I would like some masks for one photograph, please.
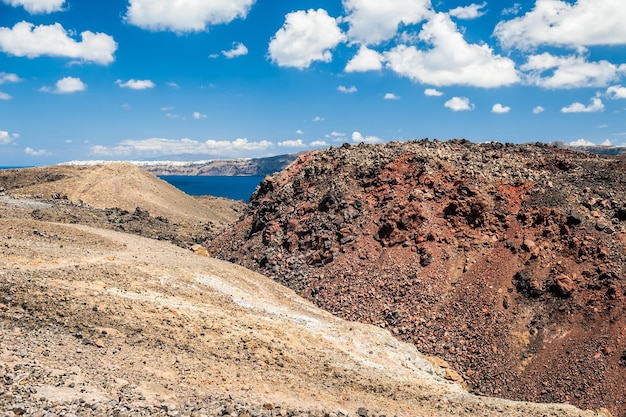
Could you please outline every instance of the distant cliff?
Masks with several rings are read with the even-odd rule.
[[[118,161],[91,160],[85,161],[71,161],[60,165],[85,166],[90,166],[103,164],[113,162],[125,162],[130,163],[156,175],[177,175],[200,176],[260,176],[271,175],[282,170],[305,152],[261,158],[249,158],[194,161],[136,161],[132,160]]]
[[[299,153],[262,158],[254,158],[223,160],[215,160],[191,162],[177,162],[159,161],[140,163],[136,163],[144,169],[156,175],[178,175],[201,176],[260,176],[271,175],[282,170],[297,158],[300,154]]]

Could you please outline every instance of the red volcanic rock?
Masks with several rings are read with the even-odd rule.
[[[472,392],[521,400],[573,403],[583,408],[607,407],[617,416],[624,417],[626,408],[626,316],[625,312],[626,232],[626,159],[570,151],[544,145],[474,144],[461,140],[442,142],[425,140],[377,145],[344,146],[305,154],[283,171],[265,180],[252,197],[247,214],[233,227],[210,244],[211,254],[263,273],[341,317],[388,328],[397,338],[414,343],[424,354],[440,356],[463,377]]]

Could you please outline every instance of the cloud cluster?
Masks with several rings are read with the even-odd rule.
[[[61,79],[56,82],[53,88],[46,86],[42,87],[39,91],[46,92],[51,92],[57,94],[70,94],[86,90],[87,86],[80,78],[72,77],[66,77]]]
[[[63,6],[66,0],[3,0],[5,4],[12,5],[10,6],[17,7],[22,6],[28,13],[33,14],[37,14],[50,13],[63,10]]]
[[[524,50],[544,45],[552,46],[559,45],[574,47],[597,45],[614,45],[626,43],[626,9],[622,0],[579,0],[575,2],[559,0],[536,0],[534,9],[524,15],[511,20],[498,23],[494,30],[494,34],[505,48],[516,48]]]
[[[129,4],[125,17],[126,21],[131,24],[142,28],[155,31],[192,32],[203,31],[210,25],[226,24],[238,18],[246,17],[255,0],[204,1],[198,0],[129,0]]]
[[[101,33],[94,33],[90,31],[85,31],[80,34],[82,40],[76,41],[71,37],[61,24],[43,25],[36,26],[31,23],[23,21],[16,24],[12,28],[0,27],[0,50],[10,55],[33,58],[41,56],[51,56],[71,58],[84,62],[91,62],[103,65],[108,65],[114,61],[114,55],[118,45],[111,36]]]
[[[456,96],[445,102],[444,106],[449,109],[456,112],[463,111],[470,111],[474,109],[475,105],[470,102],[469,98],[465,97],[458,97]]]
[[[603,111],[605,107],[602,101],[599,97],[593,97],[589,105],[585,105],[579,102],[575,102],[568,106],[562,108],[561,111],[563,113],[591,113],[596,112]]]
[[[450,10],[449,13],[450,15],[459,19],[475,19],[482,16],[486,14],[486,10],[482,10],[488,5],[484,2],[480,4],[471,4],[467,6],[462,7],[460,6]]]
[[[219,155],[241,156],[247,152],[267,150],[273,146],[271,142],[264,140],[256,142],[252,142],[245,138],[236,139],[232,141],[224,140],[207,140],[203,142],[187,138],[180,139],[154,138],[139,140],[128,140],[120,142],[117,146],[111,147],[98,145],[91,148],[89,152],[93,155],[108,157],[115,156],[132,157],[144,157],[165,156],[193,154],[198,155],[208,155],[212,156]]]
[[[121,88],[126,88],[136,90],[142,90],[154,88],[155,84],[150,80],[139,80],[131,79],[125,82],[119,79],[115,83]]]
[[[0,131],[0,145],[4,145],[13,144],[14,142],[19,136],[18,134],[12,134],[7,131],[1,130]]]
[[[269,46],[269,55],[272,61],[280,66],[303,69],[309,67],[314,61],[329,62],[333,59],[331,50],[345,40],[345,36],[339,27],[336,19],[328,15],[327,11],[323,9],[315,10],[311,9],[307,11],[298,11],[290,13],[286,16],[284,25],[279,29],[271,40]]]

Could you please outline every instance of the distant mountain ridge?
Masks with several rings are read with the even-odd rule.
[[[214,160],[192,161],[187,162],[179,161],[125,161],[140,167],[145,170],[156,175],[176,175],[199,176],[260,176],[271,175],[282,170],[304,153],[300,153],[288,154],[262,158],[247,158]],[[64,165],[75,165],[79,166],[100,164],[110,162],[108,161],[71,161]]]

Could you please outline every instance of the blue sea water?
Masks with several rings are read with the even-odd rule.
[[[217,197],[223,197],[236,200],[243,200],[248,202],[250,197],[264,177],[254,176],[158,176],[162,179],[189,195],[196,196],[209,195]]]

